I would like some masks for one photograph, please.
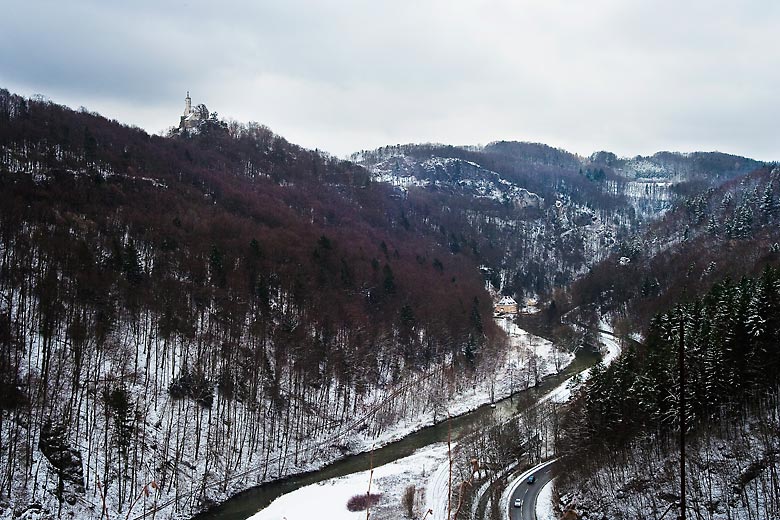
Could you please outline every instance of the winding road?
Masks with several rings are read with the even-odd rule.
[[[513,488],[510,495],[509,508],[509,518],[512,520],[536,520],[536,504],[538,496],[544,486],[554,478],[555,474],[555,461],[549,461],[540,465],[525,473],[512,484]],[[527,484],[527,477],[532,474],[536,479],[533,484]],[[515,503],[518,498],[521,502],[521,507],[515,507]]]
[[[513,481],[509,486],[508,516],[510,520],[536,520],[536,503],[541,490],[555,477],[555,459],[541,464],[525,472]],[[607,349],[602,360],[608,366],[619,354],[621,350],[616,335],[601,321],[599,328],[595,329],[599,334],[600,343]],[[556,399],[568,400],[567,382],[559,386],[560,392],[552,392],[549,396]],[[527,480],[529,475],[535,475],[535,480],[533,484],[528,484]],[[580,373],[586,380],[589,376],[590,368]],[[518,507],[514,507],[517,500],[519,500]]]

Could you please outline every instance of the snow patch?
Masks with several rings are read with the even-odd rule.
[[[537,498],[536,509],[536,520],[558,520],[558,517],[555,513],[553,507],[553,497],[552,493],[554,478],[542,488]]]

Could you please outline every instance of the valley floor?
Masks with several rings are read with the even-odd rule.
[[[417,488],[414,510],[416,518],[422,518],[429,509],[426,520],[442,520],[447,518],[449,477],[449,451],[446,443],[436,443],[420,449],[412,455],[373,469],[373,478],[369,470],[313,484],[284,495],[273,502],[270,506],[253,516],[251,520],[290,520],[308,518],[316,511],[318,515],[331,520],[355,520],[365,517],[365,511],[349,512],[346,506],[348,500],[353,496],[366,494],[371,479],[371,494],[380,493],[382,497],[376,506],[371,508],[371,519],[386,520],[404,518],[406,513],[402,506],[402,497],[408,486],[413,485]],[[503,324],[510,336],[512,347],[519,353],[533,344],[537,345],[537,353],[542,355],[548,362],[555,356],[565,355],[564,366],[571,362],[572,357],[559,352],[547,341],[530,335],[513,324],[507,322]],[[452,414],[456,415],[463,407],[473,408],[490,401],[476,393],[459,403],[452,402]],[[567,379],[544,396],[540,401],[553,400],[566,400],[572,380]],[[608,345],[605,360],[610,362],[619,350],[616,342],[607,336]],[[503,383],[495,385],[496,398],[506,396],[509,389],[507,378],[503,378]],[[586,370],[579,374],[581,379],[588,377]],[[453,442],[453,451],[457,448]]]
[[[138,518],[145,513],[161,518],[189,517],[204,506],[196,497],[205,495],[211,503],[223,502],[236,493],[276,478],[318,469],[348,454],[367,452],[452,416],[459,415],[533,385],[535,380],[560,370],[572,361],[573,355],[555,350],[550,342],[530,335],[507,320],[500,320],[510,339],[508,348],[467,378],[459,376],[454,380],[441,368],[365,397],[358,402],[342,425],[316,438],[294,438],[295,442],[276,445],[269,441],[264,449],[246,442],[238,421],[246,412],[239,406],[217,401],[213,410],[203,408],[188,400],[173,400],[167,394],[168,381],[160,385],[159,395],[130,394],[132,398],[147,403],[139,433],[143,435],[146,452],[139,452],[140,456],[149,456],[149,463],[141,461],[149,476],[135,475],[138,487],[103,478],[102,468],[111,453],[108,445],[77,444],[85,458],[87,490],[74,505],[63,508],[82,518],[101,516],[102,491],[111,517]],[[15,485],[9,501],[0,505],[0,518],[11,518],[22,514],[29,518],[57,516],[57,476],[45,458],[35,454],[35,480],[29,486]],[[110,425],[93,416],[92,405],[88,403],[82,407],[90,428],[90,439],[110,438]],[[248,454],[224,449],[227,438],[212,438],[213,426],[226,424],[228,437],[241,449],[249,449]],[[164,486],[152,487],[143,483],[159,478],[161,468],[175,468]],[[3,445],[12,445],[11,433],[25,426],[14,427],[10,421],[3,423]],[[120,493],[141,497],[138,503],[117,510]],[[252,422],[244,422],[242,428],[248,428]],[[230,429],[230,421],[236,421],[236,426]],[[424,459],[436,456],[420,454]],[[274,435],[272,423],[268,429]],[[328,417],[336,415],[329,410]]]

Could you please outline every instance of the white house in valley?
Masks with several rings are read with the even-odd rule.
[[[518,305],[515,299],[510,296],[503,296],[495,305],[495,312],[503,314],[513,314],[517,313],[518,309]]]

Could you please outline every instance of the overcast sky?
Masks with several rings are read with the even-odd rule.
[[[780,1],[652,0],[411,0],[274,0],[218,1],[4,0],[0,26],[0,86],[26,96],[38,93],[75,108],[81,106],[154,133],[178,123],[187,89],[196,103],[204,103],[223,117],[263,123],[293,142],[339,155],[389,144],[413,142],[484,144],[499,139],[543,142],[585,155],[604,148],[620,155],[648,154],[660,150],[718,150],[766,160],[780,159]]]

